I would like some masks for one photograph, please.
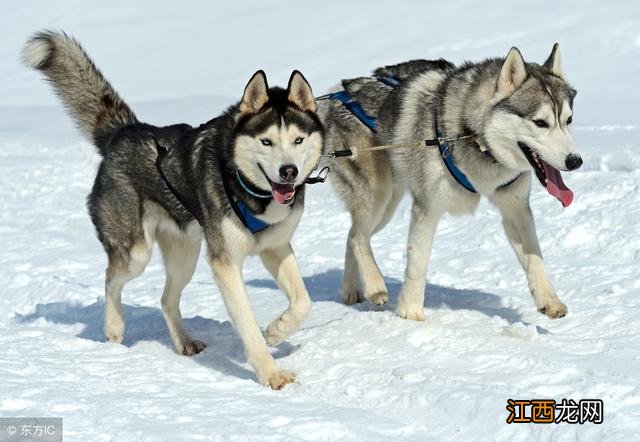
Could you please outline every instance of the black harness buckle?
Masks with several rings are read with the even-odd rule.
[[[330,170],[329,166],[325,166],[319,171],[317,175],[313,177],[309,176],[305,181],[306,184],[310,184],[323,183],[325,182],[327,177],[330,172]],[[313,170],[317,170],[316,166]]]

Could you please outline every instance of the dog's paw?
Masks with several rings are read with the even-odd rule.
[[[123,340],[125,327],[124,328],[124,323],[110,323],[105,325],[104,330],[104,334],[107,341],[114,343],[121,344]]]
[[[268,326],[264,334],[265,340],[268,346],[272,347],[276,347],[281,343],[287,338],[287,334],[279,330],[278,327],[282,321],[280,320],[275,320]]]
[[[277,369],[267,373],[262,376],[259,376],[259,381],[263,386],[268,387],[274,390],[281,390],[286,385],[295,382],[296,378],[295,374],[291,372],[286,370]]]
[[[343,290],[342,295],[343,303],[346,305],[353,305],[363,301],[365,299],[364,298],[361,293],[357,291],[345,290]]]
[[[369,301],[370,302],[375,305],[382,305],[387,303],[388,301],[388,296],[387,292],[383,291],[379,291],[366,296],[366,297]]]
[[[568,309],[566,305],[558,300],[556,301],[550,301],[538,309],[539,312],[543,314],[552,319],[562,318],[568,313]]]
[[[116,343],[117,344],[121,344],[123,340],[123,334],[115,334],[111,335],[107,334],[106,338],[108,342]]]
[[[425,318],[424,310],[422,306],[408,306],[401,302],[398,306],[396,312],[401,318],[406,319],[417,321],[425,321],[426,317]]]
[[[199,353],[206,348],[206,344],[199,340],[192,340],[178,346],[176,349],[179,354],[186,356],[191,356]]]

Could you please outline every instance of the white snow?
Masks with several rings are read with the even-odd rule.
[[[0,21],[0,265],[0,416],[63,416],[66,440],[577,440],[635,440],[640,430],[640,240],[637,233],[640,219],[640,87],[640,9],[635,1],[515,2],[395,2],[240,2],[162,3],[157,1],[88,3],[78,0],[60,2],[7,0]],[[544,61],[554,41],[560,41],[564,71],[578,90],[574,134],[586,162],[581,170],[563,176],[577,196],[567,210],[538,186],[533,189],[532,204],[547,267],[570,314],[554,322],[536,312],[524,276],[504,236],[496,209],[483,202],[474,217],[445,218],[438,231],[428,276],[425,323],[404,321],[393,313],[402,280],[410,203],[406,198],[389,226],[374,238],[374,249],[391,293],[390,306],[342,306],[339,291],[349,217],[327,184],[310,188],[305,215],[293,243],[314,307],[302,329],[274,352],[280,365],[297,373],[299,382],[275,393],[257,385],[204,259],[183,296],[182,310],[187,328],[210,346],[192,359],[175,355],[159,307],[164,273],[157,253],[143,276],[127,285],[124,295],[127,329],[123,346],[105,343],[101,334],[105,259],[84,206],[99,160],[94,148],[79,136],[44,81],[19,63],[20,48],[31,33],[45,27],[63,29],[77,37],[115,87],[143,120],[156,124],[206,121],[237,100],[246,81],[257,68],[265,68],[271,84],[283,84],[294,67],[304,72],[318,95],[339,79],[365,74],[375,67],[413,58],[445,57],[455,62],[503,55],[515,44],[528,60]],[[506,424],[507,399],[603,399],[604,424],[562,425]],[[256,258],[246,262],[245,277],[255,311],[263,327],[283,309],[286,301]]]

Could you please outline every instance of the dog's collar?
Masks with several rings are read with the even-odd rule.
[[[253,190],[246,184],[245,183],[241,176],[240,172],[236,168],[236,178],[241,187],[248,193],[254,197],[263,199],[272,198],[272,194],[270,193],[266,194],[262,194],[257,192]],[[261,166],[259,166],[263,173],[264,173]],[[265,176],[266,178],[266,173]]]
[[[222,166],[220,167],[221,177],[225,193],[230,206],[243,225],[253,234],[255,234],[269,227],[271,225],[256,217],[243,202],[238,199],[232,192]],[[263,196],[255,195],[242,181],[240,173],[236,170],[236,177],[241,187],[251,195],[260,198],[264,198]]]

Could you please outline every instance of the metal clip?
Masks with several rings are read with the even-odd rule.
[[[329,166],[324,166],[318,173],[315,177],[308,177],[305,181],[306,184],[309,184],[324,183],[330,171],[330,170]],[[315,167],[314,170],[316,169]]]
[[[452,155],[453,149],[453,147],[450,142],[449,145],[445,144],[445,140],[447,140],[443,137],[439,137],[438,140],[440,146],[444,148],[445,149],[441,149],[441,154],[443,158],[447,158]]]

